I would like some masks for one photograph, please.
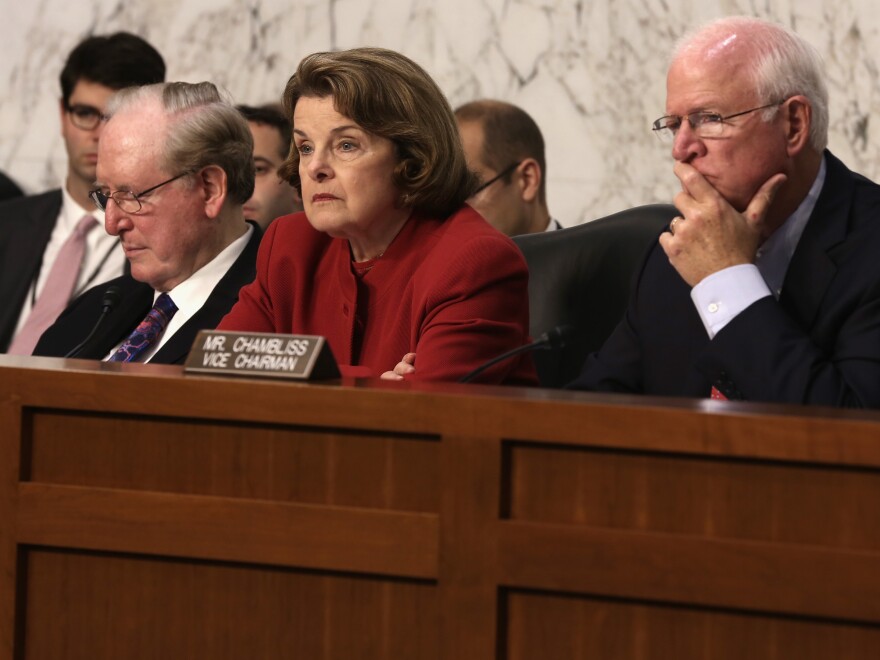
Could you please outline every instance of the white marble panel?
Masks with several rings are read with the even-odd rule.
[[[143,35],[161,51],[169,66],[169,79],[215,81],[240,102],[259,103],[277,99],[300,58],[313,51],[371,45],[397,49],[418,61],[433,75],[454,106],[479,97],[497,97],[519,104],[534,116],[545,133],[548,151],[548,186],[551,211],[566,224],[575,224],[642,203],[671,200],[677,188],[667,148],[652,136],[649,123],[664,111],[666,55],[684,29],[714,17],[738,13],[769,17],[792,27],[817,46],[825,58],[832,97],[830,147],[853,168],[873,178],[880,178],[880,134],[873,119],[880,105],[880,21],[870,0],[491,0],[151,0],[41,0],[30,2],[2,0],[4,21],[0,30],[5,56],[0,61],[0,167],[33,192],[57,185],[67,167],[58,128],[58,74],[68,51],[85,35],[125,29]]]

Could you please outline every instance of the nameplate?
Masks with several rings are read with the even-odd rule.
[[[198,333],[184,366],[184,371],[189,372],[309,380],[315,380],[339,378],[340,374],[329,345],[323,337],[319,336],[202,330]]]

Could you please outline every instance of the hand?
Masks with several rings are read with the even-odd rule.
[[[731,266],[754,262],[757,250],[766,237],[764,230],[765,216],[778,190],[788,177],[779,173],[766,181],[753,197],[743,214],[738,213],[693,166],[683,162],[677,162],[673,171],[682,183],[682,190],[673,201],[683,216],[674,222],[674,234],[665,231],[660,238],[660,243],[672,265],[691,288],[710,275]]]
[[[379,377],[387,380],[403,380],[405,375],[416,373],[414,365],[416,357],[416,353],[408,353],[403,356],[400,362],[396,365],[392,371],[386,371]]]

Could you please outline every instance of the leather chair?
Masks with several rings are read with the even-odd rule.
[[[598,350],[623,316],[627,305],[634,276],[641,266],[649,248],[655,244],[661,232],[678,213],[674,206],[657,204],[637,207],[567,229],[513,237],[525,256],[529,269],[530,332],[533,340],[557,326],[568,324],[574,327],[564,347],[535,351],[534,356],[540,382],[543,387],[559,388],[574,379],[579,373],[588,354]]]

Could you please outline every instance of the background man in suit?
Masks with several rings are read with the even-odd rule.
[[[94,184],[98,142],[108,101],[115,91],[133,85],[161,82],[165,75],[165,64],[160,54],[148,43],[135,35],[121,32],[106,36],[93,36],[82,41],[70,54],[60,75],[61,91],[60,109],[61,129],[68,157],[68,170],[63,187],[41,194],[9,201],[0,206],[0,320],[0,352],[8,350],[14,337],[19,336],[10,353],[29,354],[40,334],[75,294],[122,273],[125,259],[116,239],[98,228],[104,219],[87,195]],[[81,230],[86,234],[80,249],[79,269],[57,275],[69,284],[69,291],[58,292],[58,285],[46,286],[59,253],[77,231],[77,226],[87,214],[96,219]],[[28,323],[32,311],[45,291],[51,289],[57,297],[56,304],[44,300],[36,317]]]
[[[65,355],[86,339],[101,315],[107,289],[117,287],[120,299],[76,356],[121,361],[183,362],[198,330],[214,327],[237,300],[239,288],[253,279],[260,229],[244,221],[243,206],[254,188],[253,143],[246,122],[234,106],[222,100],[213,83],[169,83],[121,90],[110,102],[109,116],[100,141],[96,189],[92,197],[105,211],[106,230],[120,239],[132,272],[80,295],[43,336],[35,350],[36,355]]]
[[[561,228],[558,222],[550,216],[546,199],[546,163],[543,137],[535,121],[521,108],[505,102],[494,100],[478,100],[458,107],[455,112],[469,168],[478,174],[483,184],[467,202],[501,232],[509,236],[540,232]]]
[[[684,39],[675,51],[668,73],[666,115],[654,122],[654,131],[671,138],[675,173],[682,185],[674,203],[679,211],[644,265],[626,316],[600,351],[589,359],[574,387],[668,395],[703,396],[846,406],[880,406],[880,270],[875,266],[880,249],[880,186],[854,174],[826,150],[829,100],[816,50],[788,29],[759,19],[735,17],[717,20]]]
[[[23,195],[23,193],[19,186],[10,178],[4,173],[0,171],[0,200],[4,200],[19,197]]]
[[[288,155],[292,136],[292,127],[279,105],[268,105],[257,107],[238,105],[238,109],[247,120],[254,140],[255,189],[253,194],[244,207],[245,217],[258,223],[264,231],[275,218],[303,210],[302,201],[297,190],[286,181],[279,178],[277,171]]]

